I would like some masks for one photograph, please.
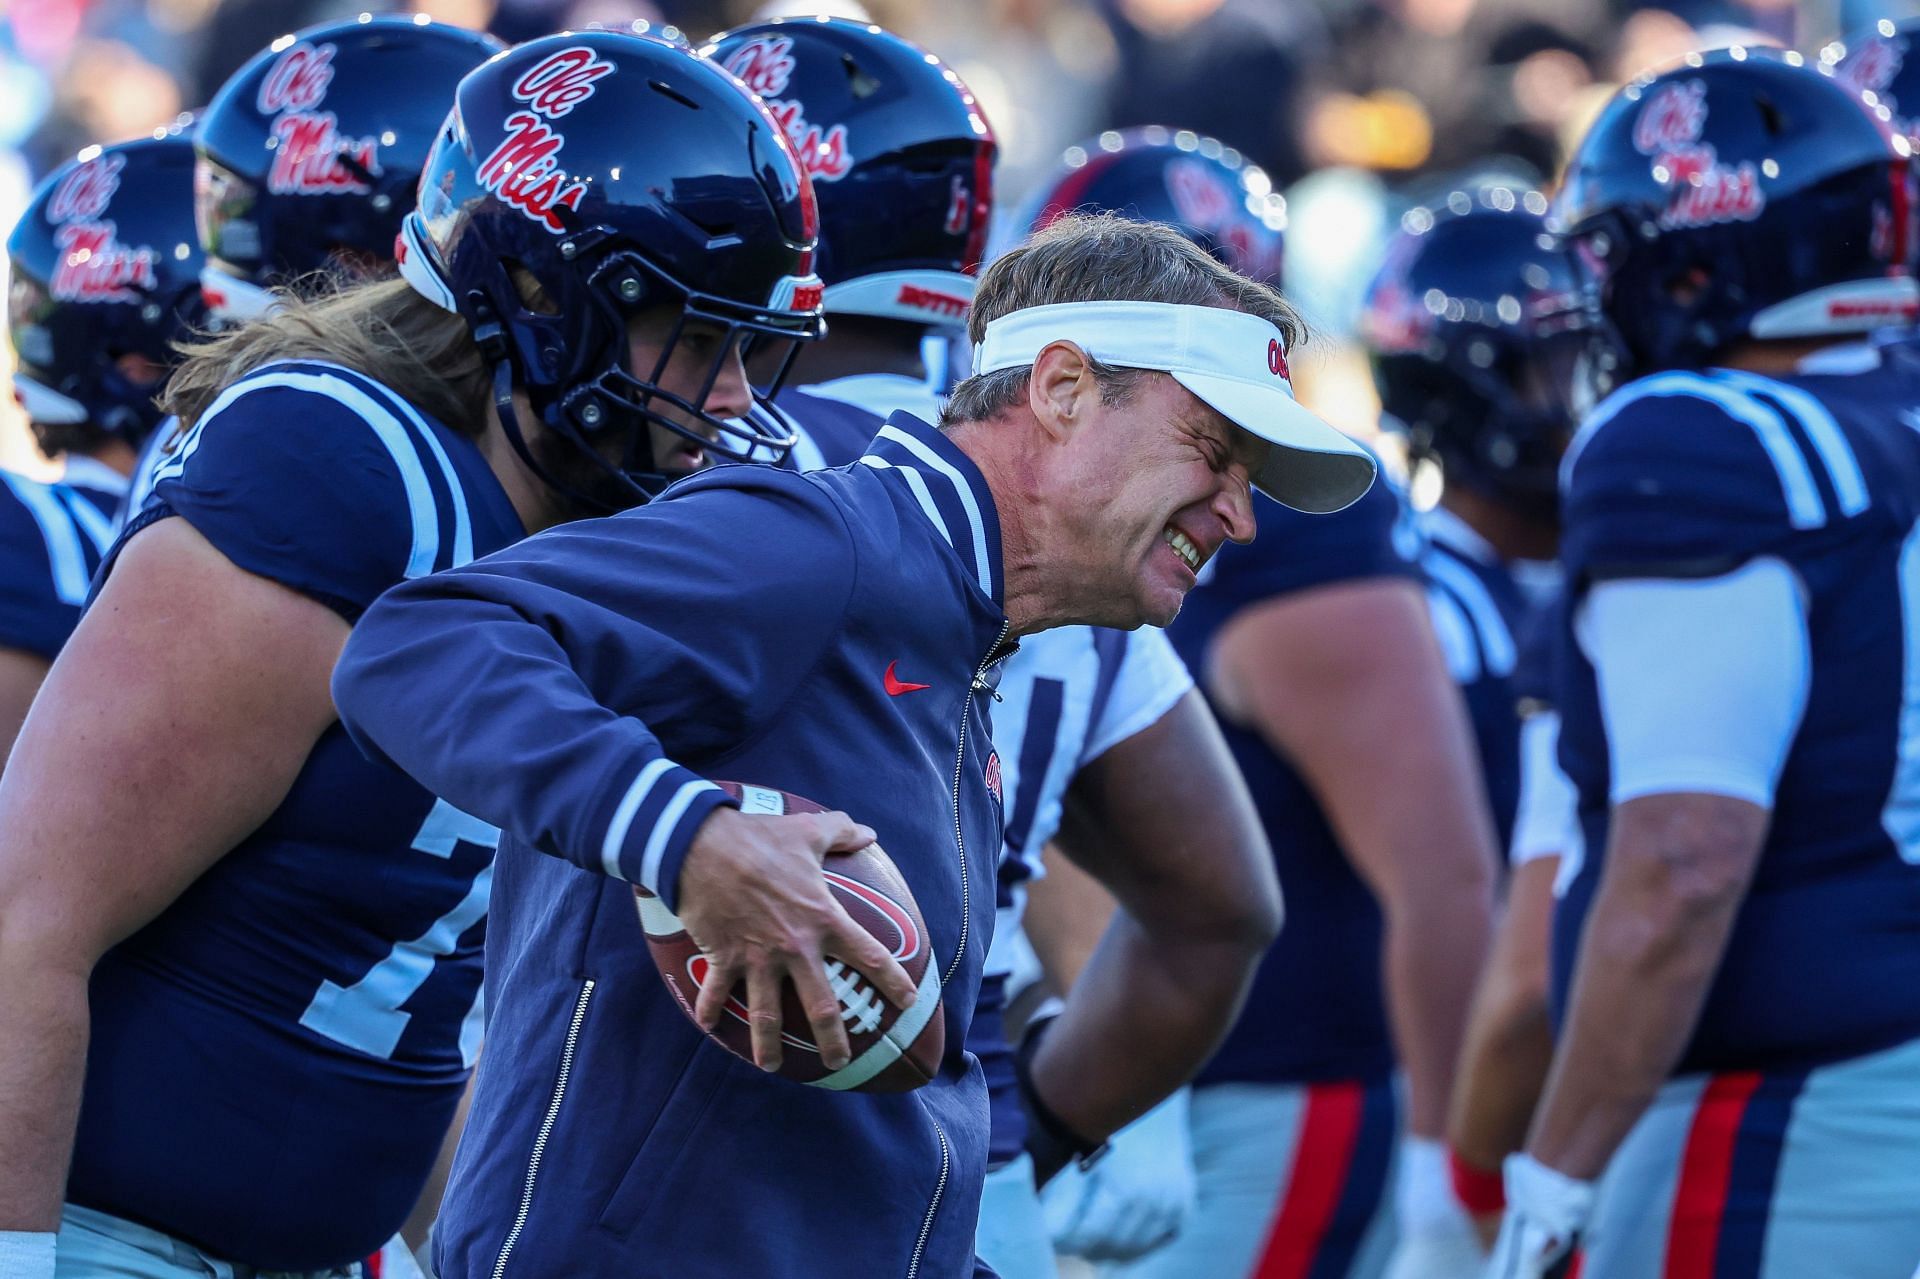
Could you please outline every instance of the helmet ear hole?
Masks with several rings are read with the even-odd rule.
[[[1770,136],[1778,137],[1785,132],[1785,119],[1778,105],[1768,95],[1758,95],[1755,99],[1755,105]]]
[[[534,274],[519,262],[507,261],[505,265],[516,294],[522,306],[530,313],[546,316],[560,315],[560,309]]]

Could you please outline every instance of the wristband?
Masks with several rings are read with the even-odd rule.
[[[1039,1095],[1031,1077],[1031,1061],[1042,1039],[1057,1018],[1049,1017],[1032,1023],[1013,1055],[1014,1072],[1018,1093],[1027,1121],[1026,1151],[1033,1157],[1036,1188],[1042,1187],[1070,1162],[1077,1162],[1083,1171],[1089,1168],[1110,1148],[1107,1142],[1089,1140],[1078,1133],[1052,1110]]]
[[[1506,1206],[1504,1179],[1500,1171],[1480,1168],[1465,1161],[1455,1149],[1448,1152],[1450,1176],[1455,1196],[1465,1209],[1474,1216],[1486,1216],[1502,1212]]]
[[[0,1231],[0,1279],[51,1279],[54,1274],[57,1236],[54,1232]]]

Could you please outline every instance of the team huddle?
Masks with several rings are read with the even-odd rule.
[[[830,18],[760,22],[694,47],[630,30],[559,33],[515,46],[421,18],[363,16],[274,41],[195,115],[143,140],[90,147],[43,182],[8,242],[16,399],[62,481],[0,480],[0,1279],[358,1276],[952,1277],[1170,1279],[1911,1279],[1920,1263],[1920,372],[1915,31],[1889,24],[1819,58],[1741,47],[1693,55],[1618,92],[1551,192],[1472,185],[1404,216],[1366,293],[1360,327],[1391,434],[1445,486],[1422,512],[1390,469],[1294,398],[1306,326],[1283,294],[1285,212],[1266,175],[1217,141],[1173,128],[1101,135],[1011,211],[994,208],[995,133],[941,60],[877,26]]]

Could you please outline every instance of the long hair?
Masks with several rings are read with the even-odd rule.
[[[308,359],[330,361],[369,376],[459,434],[477,438],[483,431],[491,405],[490,374],[464,318],[429,302],[402,279],[390,278],[361,283],[326,284],[305,295],[277,290],[278,309],[233,331],[199,338],[178,345],[184,358],[159,398],[161,409],[178,417],[183,430],[191,428],[217,397],[241,377],[272,361]]]

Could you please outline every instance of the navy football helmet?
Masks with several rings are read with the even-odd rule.
[[[1017,220],[1019,236],[1030,235],[1069,213],[1111,211],[1134,220],[1169,223],[1227,266],[1251,278],[1278,286],[1282,272],[1286,206],[1265,172],[1216,140],[1187,131],[1154,126],[1125,132],[1110,131],[1066,150],[1059,171],[1030,197]]]
[[[463,75],[506,46],[491,37],[417,17],[362,15],[358,19],[318,26],[282,37],[236,72],[219,90],[201,117],[197,139],[202,161],[197,179],[201,239],[209,260],[206,275],[207,298],[217,320],[245,320],[272,307],[269,286],[320,271],[368,274],[390,265],[401,219],[412,206],[419,174]]]
[[[1548,219],[1590,272],[1623,356],[1619,375],[1702,365],[1734,341],[1840,336],[1913,319],[1920,297],[1913,274],[1917,247],[1914,182],[1908,147],[1855,91],[1794,55],[1736,49],[1689,55],[1684,65],[1627,85],[1611,101],[1575,153]]]
[[[971,302],[990,217],[996,138],[975,100],[954,72],[925,50],[876,26],[847,19],[775,20],[724,32],[701,51],[760,96],[783,127],[813,182],[822,222],[818,272],[825,285],[827,314],[874,316],[932,326],[957,327]]]
[[[1458,484],[1536,516],[1557,509],[1557,466],[1576,421],[1570,391],[1583,362],[1596,357],[1596,329],[1576,262],[1546,231],[1544,196],[1497,187],[1474,192],[1456,191],[1433,206],[1410,209],[1387,247],[1383,265],[1367,291],[1360,322],[1388,427],[1405,433],[1411,456],[1438,460],[1448,484]]]
[[[812,266],[818,225],[811,185],[779,125],[763,105],[717,66],[665,41],[618,32],[558,34],[521,45],[468,74],[422,174],[417,209],[406,218],[399,247],[401,273],[421,294],[468,319],[483,354],[494,366],[495,402],[515,450],[551,484],[594,506],[611,504],[569,485],[536,460],[522,435],[511,392],[522,389],[544,426],[617,480],[623,504],[646,500],[674,477],[655,464],[649,426],[661,426],[728,460],[778,460],[792,445],[792,430],[770,401],[799,341],[820,336],[823,287]],[[772,383],[753,388],[764,412],[750,421],[718,418],[702,407],[728,361],[747,343],[768,349]],[[658,385],[690,321],[715,335],[704,389],[688,399]],[[631,369],[628,319],[666,304],[678,315],[654,368]],[[607,443],[619,442],[623,460],[616,465],[602,455]],[[516,275],[544,295],[536,304]]]
[[[1829,44],[1821,53],[1821,60],[1844,83],[1861,92],[1879,115],[1912,143],[1920,140],[1920,51],[1913,46],[1920,35],[1920,18],[1896,22],[1886,18],[1846,41]]]
[[[14,389],[41,447],[48,453],[90,450],[114,436],[137,448],[162,417],[153,400],[176,356],[171,346],[204,318],[199,278],[203,261],[194,227],[193,191],[194,151],[189,125],[183,124],[135,141],[88,148],[42,181],[10,236],[9,332],[17,356]]]

